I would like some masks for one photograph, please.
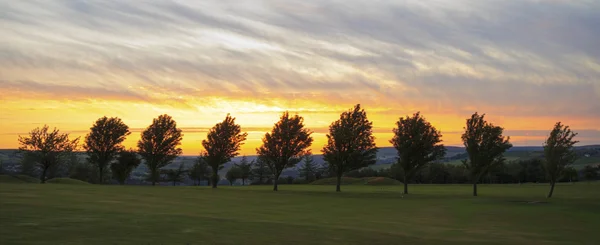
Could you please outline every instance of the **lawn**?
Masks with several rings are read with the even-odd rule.
[[[548,189],[548,185],[480,185],[480,197],[470,197],[470,185],[409,185],[412,194],[403,197],[400,193],[402,186],[368,186],[354,185],[342,186],[342,193],[334,193],[334,186],[306,185],[282,185],[279,192],[272,192],[269,186],[221,187],[215,190],[205,187],[131,186],[105,186],[93,185],[0,183],[0,244],[266,244],[600,244],[600,183],[559,184],[555,191],[555,197],[549,200],[544,197]]]

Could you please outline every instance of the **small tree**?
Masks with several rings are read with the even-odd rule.
[[[208,165],[204,160],[202,157],[199,157],[197,162],[191,168],[188,173],[188,177],[193,180],[195,185],[200,185],[201,181],[206,180],[208,180],[211,174],[211,172]]]
[[[376,163],[376,156],[378,149],[374,143],[375,138],[372,132],[372,122],[367,119],[367,115],[364,109],[362,109],[358,103],[354,108],[342,113],[339,120],[332,123],[329,127],[329,134],[326,135],[328,142],[322,150],[324,159],[328,164],[330,168],[335,174],[337,178],[336,192],[341,192],[341,178],[344,173],[362,168]]]
[[[564,125],[559,122],[557,122],[543,146],[544,148],[545,162],[545,169],[551,185],[550,191],[546,197],[551,198],[553,193],[556,181],[560,178],[564,171],[568,167],[576,160],[577,156],[572,147],[579,142],[572,139],[578,134],[573,132],[572,132],[569,126]]]
[[[90,133],[85,138],[84,148],[89,156],[89,161],[98,168],[99,178],[99,183],[103,183],[104,179],[103,174],[110,163],[110,162],[114,160],[120,152],[124,150],[122,143],[128,135],[130,135],[129,127],[119,118],[114,117],[109,119],[105,116],[97,120],[90,129]]]
[[[130,150],[125,150],[119,153],[118,157],[116,162],[113,162],[110,166],[113,176],[119,183],[119,184],[124,185],[126,180],[128,179],[132,171],[141,164],[141,159],[138,158],[137,153],[132,149],[128,149]]]
[[[167,165],[181,154],[182,154],[182,149],[178,147],[181,143],[182,137],[183,135],[180,128],[178,130],[176,123],[171,116],[165,114],[154,119],[152,124],[142,132],[141,139],[137,142],[138,152],[144,160],[144,164],[148,167],[149,171],[148,179],[151,181],[153,186],[160,180],[160,169]]]
[[[62,133],[56,128],[49,132],[49,126],[45,125],[41,128],[36,128],[29,132],[29,136],[27,137],[19,136],[20,150],[25,151],[25,153],[31,156],[38,164],[42,171],[40,178],[41,183],[45,183],[47,173],[50,168],[54,168],[67,158],[68,158],[73,151],[77,148],[79,137],[73,140],[69,140],[69,133]]]
[[[394,135],[390,142],[397,151],[398,159],[397,163],[402,170],[402,181],[404,184],[404,194],[408,194],[408,182],[411,181],[415,174],[428,164],[438,160],[444,156],[446,151],[441,139],[442,134],[417,112],[411,117],[407,116],[406,118],[401,117],[397,123],[397,128],[393,129]]]
[[[267,180],[272,177],[272,173],[265,161],[260,157],[258,157],[252,166],[250,175],[253,180],[256,183],[262,184]]]
[[[230,185],[234,185],[233,184],[236,180],[240,178],[241,174],[241,170],[240,168],[236,166],[232,166],[227,172],[226,174],[226,178],[230,183]]]
[[[266,133],[262,141],[263,145],[256,149],[257,154],[266,162],[274,176],[273,187],[274,192],[278,190],[277,181],[281,173],[285,168],[295,166],[300,160],[302,156],[310,152],[309,148],[314,140],[311,136],[312,132],[304,126],[303,118],[298,115],[290,116],[286,110],[283,114],[278,122],[274,126],[271,132]]]
[[[179,183],[184,181],[185,175],[187,171],[184,169],[184,165],[182,162],[177,169],[169,169],[165,171],[164,171],[166,176],[166,180],[173,183],[173,186],[177,185]]]
[[[211,168],[213,172],[212,179],[212,188],[217,188],[218,178],[218,172],[222,167],[222,165],[230,161],[231,159],[239,154],[238,152],[246,139],[248,133],[242,133],[240,125],[236,124],[234,118],[227,114],[226,118],[221,123],[217,123],[213,128],[211,128],[207,135],[207,139],[203,140],[202,142],[205,152],[201,155]]]
[[[300,177],[305,179],[307,182],[314,177],[318,170],[318,167],[314,161],[312,154],[308,154],[303,157],[303,163],[300,167],[299,171],[300,173]]]
[[[461,137],[466,148],[469,158],[463,161],[464,166],[469,172],[469,176],[473,185],[473,196],[477,196],[477,184],[481,178],[492,168],[504,162],[503,153],[513,146],[509,142],[510,137],[505,137],[502,135],[503,131],[502,127],[495,126],[484,119],[485,114],[480,115],[476,112],[467,121],[465,129],[465,133]]]
[[[564,179],[561,181],[565,181],[568,180],[569,182],[573,182],[573,180],[578,180],[578,173],[576,169],[571,166],[566,168],[565,169],[560,177]]]
[[[243,156],[239,164],[236,164],[236,167],[238,167],[240,171],[239,176],[240,179],[242,179],[242,185],[245,185],[245,180],[249,178],[251,174],[251,169],[253,162],[248,162],[246,156]]]
[[[583,175],[584,178],[588,181],[596,180],[598,178],[598,174],[599,168],[596,168],[590,165],[586,165],[582,171]]]

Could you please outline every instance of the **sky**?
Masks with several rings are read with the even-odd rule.
[[[158,115],[170,114],[184,133],[182,145],[185,155],[195,155],[203,150],[201,144],[209,128],[230,113],[249,135],[241,154],[253,155],[263,136],[286,110],[304,116],[306,126],[314,131],[313,153],[319,153],[325,142],[328,125],[355,104],[362,104],[373,122],[377,146],[389,146],[393,128],[398,119],[419,111],[442,133],[445,145],[461,145],[460,136],[467,118],[475,112],[484,113],[489,121],[504,128],[514,145],[540,146],[555,123],[560,121],[574,129],[581,144],[599,144],[600,138],[600,1],[590,0],[498,0],[362,1],[358,0],[244,1],[112,1],[108,0],[86,1],[24,1],[0,0],[0,148],[18,148],[17,137],[45,124],[83,138],[95,120],[103,116],[122,118],[133,131],[124,144],[128,147],[134,147],[141,131]]]

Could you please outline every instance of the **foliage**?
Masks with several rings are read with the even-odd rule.
[[[68,178],[75,179],[91,183],[97,183],[96,179],[100,176],[97,174],[97,170],[90,162],[86,161],[80,161],[76,153],[72,153],[69,159],[68,164]]]
[[[199,157],[195,164],[192,167],[188,172],[188,176],[193,182],[194,180],[194,185],[200,185],[201,181],[206,180],[208,180],[211,175],[211,172],[208,165],[205,160],[201,157]]]
[[[424,167],[433,162],[441,159],[445,154],[445,149],[441,139],[442,134],[417,112],[412,117],[408,116],[405,118],[401,117],[396,124],[397,128],[393,129],[394,135],[390,142],[396,150],[398,155],[398,160],[396,164],[403,170],[402,181],[404,184],[404,194],[408,194],[408,182]]]
[[[283,114],[278,122],[274,126],[271,132],[266,133],[262,140],[263,144],[255,150],[259,156],[269,167],[274,176],[274,180],[278,180],[283,169],[294,166],[300,161],[302,156],[310,153],[309,148],[313,141],[312,132],[304,126],[304,118],[298,115],[290,116],[286,110]],[[274,181],[273,190],[277,192],[277,181]]]
[[[20,145],[19,149],[23,151],[35,160],[42,171],[40,178],[41,183],[46,183],[46,175],[49,168],[56,167],[77,148],[79,137],[73,140],[69,140],[69,133],[62,133],[56,128],[49,132],[49,126],[45,125],[41,128],[36,128],[29,132],[29,136],[19,136],[18,140]]]
[[[212,169],[212,187],[217,189],[218,179],[218,170],[222,168],[222,165],[230,161],[233,157],[237,156],[241,146],[246,139],[248,133],[241,133],[241,126],[235,123],[235,119],[228,114],[222,122],[218,123],[212,128],[210,130],[207,135],[207,139],[203,140],[202,142],[205,152],[200,155],[208,164]]]
[[[182,153],[182,149],[178,147],[181,143],[182,135],[181,129],[178,129],[176,123],[171,116],[164,114],[154,119],[152,124],[143,131],[140,139],[137,144],[138,148],[138,152],[144,160],[144,164],[148,167],[149,171],[148,179],[155,185],[160,179],[160,169],[167,165]]]
[[[473,196],[477,196],[477,184],[481,178],[492,168],[498,165],[503,164],[504,160],[503,153],[513,146],[509,142],[510,137],[503,137],[503,128],[487,122],[484,118],[485,114],[480,115],[476,112],[467,121],[465,129],[465,133],[461,137],[467,152],[469,156],[468,160],[463,161],[464,166],[469,172],[469,177],[473,184]]]
[[[378,149],[375,145],[372,129],[372,122],[368,120],[366,112],[357,104],[354,108],[342,113],[339,120],[332,123],[329,127],[329,134],[326,135],[328,141],[322,150],[324,159],[329,165],[330,170],[334,172],[339,182],[336,188],[337,192],[341,191],[340,185],[341,183],[341,178],[344,173],[374,164],[376,161],[376,154]]]
[[[260,184],[265,184],[265,182],[271,179],[273,175],[269,167],[266,162],[262,157],[258,157],[254,162],[252,166],[250,175],[253,180],[253,185]]]
[[[184,165],[182,162],[177,169],[170,169],[164,170],[164,171],[166,178],[165,178],[167,181],[172,182],[173,186],[177,185],[179,183],[184,181],[187,172],[188,171],[184,169]]]
[[[318,170],[318,167],[314,161],[312,154],[308,154],[303,157],[303,163],[300,167],[299,169],[300,177],[305,179],[306,183],[307,182],[314,179],[316,174]]]
[[[118,156],[117,161],[112,163],[110,166],[111,170],[112,170],[113,176],[122,186],[129,177],[132,171],[141,164],[141,160],[138,156],[136,151],[132,149],[128,149],[130,150],[125,150],[120,152]]]
[[[548,198],[552,197],[556,181],[562,176],[564,171],[576,160],[577,156],[572,147],[579,141],[573,140],[577,133],[572,132],[569,126],[564,125],[560,122],[557,122],[551,132],[544,144],[545,168],[546,172],[551,184],[551,188],[547,196]]]
[[[590,165],[587,165],[583,168],[582,173],[584,178],[589,181],[598,179],[598,171],[600,171],[600,168],[596,168]]]
[[[245,182],[251,175],[251,170],[253,163],[254,162],[248,162],[246,156],[243,156],[239,164],[236,164],[236,167],[238,167],[240,172],[238,177],[241,179],[242,179],[242,185],[243,185],[247,184]]]
[[[122,143],[128,135],[130,135],[129,127],[119,118],[114,117],[108,118],[105,116],[97,120],[90,129],[90,132],[86,135],[83,147],[86,151],[89,157],[89,161],[98,168],[99,178],[99,183],[104,183],[104,178],[103,174],[109,165],[117,156],[120,152],[124,150]]]
[[[241,178],[242,173],[241,169],[237,166],[233,166],[227,171],[226,175],[226,179],[229,181],[230,185],[233,185],[236,180],[240,178]]]

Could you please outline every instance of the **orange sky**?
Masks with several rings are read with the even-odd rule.
[[[156,116],[166,113],[174,117],[185,134],[182,146],[186,155],[194,155],[202,150],[200,144],[208,129],[231,113],[250,134],[242,154],[253,154],[264,132],[271,128],[285,109],[304,116],[306,125],[315,131],[313,150],[318,153],[324,143],[327,126],[355,104],[361,103],[374,123],[378,146],[388,146],[395,120],[419,111],[443,133],[446,145],[461,145],[460,134],[466,119],[474,112],[486,113],[489,121],[504,127],[515,145],[541,145],[546,134],[558,120],[578,131],[581,144],[600,144],[600,56],[596,40],[600,40],[600,32],[594,20],[600,10],[600,4],[594,2],[556,1],[533,4],[529,1],[486,2],[482,1],[388,1],[378,2],[350,1],[334,7],[328,2],[289,1],[284,4],[266,1],[259,4],[200,1],[178,2],[157,0],[142,3],[94,1],[71,4],[67,1],[45,1],[33,3],[25,1],[0,2],[0,8],[11,14],[0,20],[0,148],[16,148],[18,135],[45,124],[82,137],[96,119],[103,116],[122,118],[135,131],[126,141],[127,146],[134,146],[142,129],[148,126]],[[550,15],[538,9],[542,3]]]

